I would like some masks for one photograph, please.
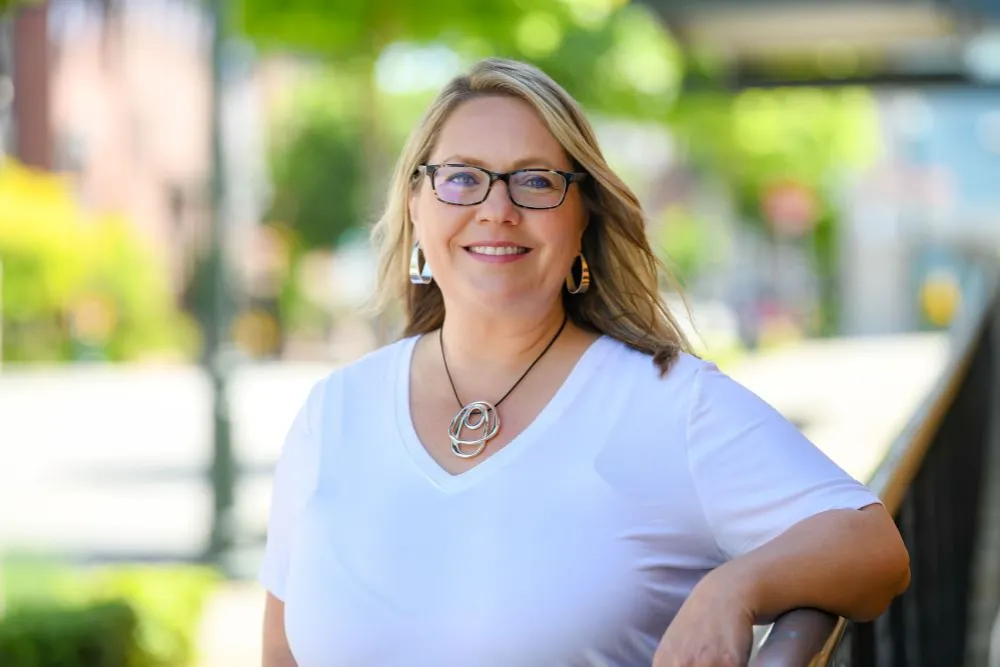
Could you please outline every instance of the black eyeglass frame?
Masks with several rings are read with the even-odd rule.
[[[572,183],[578,183],[586,179],[590,175],[585,172],[569,172],[557,170],[540,168],[532,168],[520,169],[505,173],[499,172],[494,172],[479,166],[459,163],[447,163],[445,164],[420,164],[417,168],[419,173],[429,177],[432,189],[438,201],[451,205],[460,206],[473,206],[481,204],[488,198],[494,184],[497,180],[506,182],[508,197],[513,204],[521,208],[532,210],[549,210],[560,207],[565,200]],[[481,200],[464,204],[443,200],[437,193],[435,176],[437,171],[445,167],[459,167],[475,169],[489,175],[490,181]],[[510,185],[510,178],[515,175],[524,173],[541,173],[556,174],[564,178],[565,186],[559,202],[551,206],[526,206],[515,201],[512,195]]]

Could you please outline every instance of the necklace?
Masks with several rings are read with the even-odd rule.
[[[494,405],[486,401],[474,401],[465,405],[459,396],[448,366],[443,343],[443,330],[439,334],[439,341],[444,367],[460,409],[452,419],[449,429],[449,434],[453,454],[464,459],[473,458],[482,453],[488,442],[499,433],[500,423],[497,408],[515,389],[558,339],[566,325],[568,318],[564,315],[563,323],[548,344],[507,392]],[[470,439],[462,439],[462,433],[466,430],[471,431],[473,435]]]

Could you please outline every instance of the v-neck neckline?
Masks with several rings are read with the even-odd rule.
[[[530,449],[532,441],[558,418],[586,384],[603,356],[611,347],[607,336],[602,336],[593,342],[582,354],[556,392],[534,419],[506,445],[466,471],[454,474],[442,467],[429,452],[418,436],[413,422],[410,398],[411,372],[413,353],[419,336],[413,336],[405,341],[398,355],[395,392],[395,420],[400,440],[411,461],[424,477],[440,490],[449,493],[459,492],[470,488],[484,481],[512,462],[526,449]]]

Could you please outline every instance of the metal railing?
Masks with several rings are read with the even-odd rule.
[[[932,391],[891,446],[889,452],[868,483],[897,521],[910,555],[912,579],[908,591],[894,600],[887,612],[873,622],[854,623],[817,610],[803,609],[790,612],[776,621],[750,663],[752,667],[935,667],[947,665],[992,666],[1000,664],[1000,655],[989,656],[991,635],[1000,623],[1000,385],[1000,287],[995,281],[991,296],[963,332],[957,333],[950,361]]]

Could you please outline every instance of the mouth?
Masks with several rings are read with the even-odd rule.
[[[495,246],[485,246],[474,245],[470,246],[465,246],[465,249],[472,254],[488,256],[510,256],[527,254],[531,249],[526,247],[513,245]]]

